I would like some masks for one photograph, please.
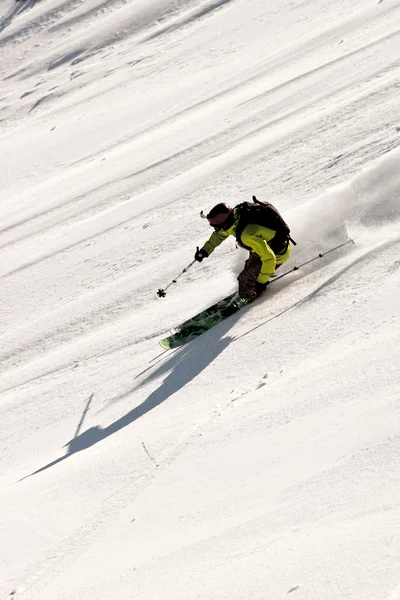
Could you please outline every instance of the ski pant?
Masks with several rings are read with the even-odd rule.
[[[251,302],[256,299],[259,294],[257,290],[257,279],[260,273],[262,265],[261,258],[253,252],[249,252],[249,257],[245,262],[244,268],[238,277],[239,289],[239,296],[249,302]],[[290,256],[290,244],[279,254],[275,255],[271,249],[271,254],[275,264],[275,269],[279,268]]]

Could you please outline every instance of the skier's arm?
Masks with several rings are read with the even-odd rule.
[[[259,256],[262,262],[261,270],[256,280],[260,283],[266,283],[275,270],[276,264],[276,256],[268,244],[268,241],[272,240],[275,235],[275,231],[269,229],[258,225],[248,225],[244,230],[241,236],[242,241],[246,246],[251,248],[253,252]]]
[[[214,231],[208,240],[203,246],[203,247],[200,249],[205,251],[209,255],[214,251],[216,247],[220,245],[229,235],[227,232],[220,231],[220,232]]]

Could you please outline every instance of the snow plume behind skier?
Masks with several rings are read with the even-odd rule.
[[[275,207],[268,203],[259,202],[253,195],[253,203],[247,202],[242,203],[232,208],[223,203],[216,205],[206,217],[214,231],[201,249],[197,248],[194,259],[200,262],[208,257],[217,247],[231,235],[235,237],[238,245],[249,251],[249,255],[238,278],[239,288],[239,296],[248,302],[252,302],[265,291],[270,277],[274,275],[276,269],[289,259],[290,253],[290,230],[285,222]]]

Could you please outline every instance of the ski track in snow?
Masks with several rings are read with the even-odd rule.
[[[393,0],[366,5],[362,0],[309,1],[171,0],[4,0],[0,15],[0,145],[1,221],[0,230],[0,384],[2,527],[8,550],[2,565],[0,595],[18,600],[86,598],[143,598],[238,597],[282,597],[289,593],[300,599],[398,600],[398,543],[392,533],[398,529],[398,449],[400,218],[399,28],[400,4]],[[156,342],[173,326],[232,291],[244,256],[227,241],[209,260],[193,267],[162,301],[155,296],[191,260],[194,250],[209,234],[198,214],[218,202],[250,199],[253,193],[280,206],[297,242],[288,269],[353,237],[355,244],[277,282],[267,297],[176,352],[162,353]],[[366,565],[377,573],[376,582],[365,582]]]

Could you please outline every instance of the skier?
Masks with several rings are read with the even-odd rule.
[[[290,230],[275,207],[268,203],[259,202],[253,195],[253,203],[247,202],[242,203],[233,208],[223,203],[215,205],[206,217],[214,231],[201,249],[197,248],[194,258],[199,262],[206,258],[225,240],[231,235],[235,236],[239,246],[249,250],[249,256],[242,271],[238,276],[239,288],[239,296],[248,302],[252,302],[265,291],[270,277],[274,275],[275,270],[288,260],[290,253],[290,240],[294,243],[290,236]]]

